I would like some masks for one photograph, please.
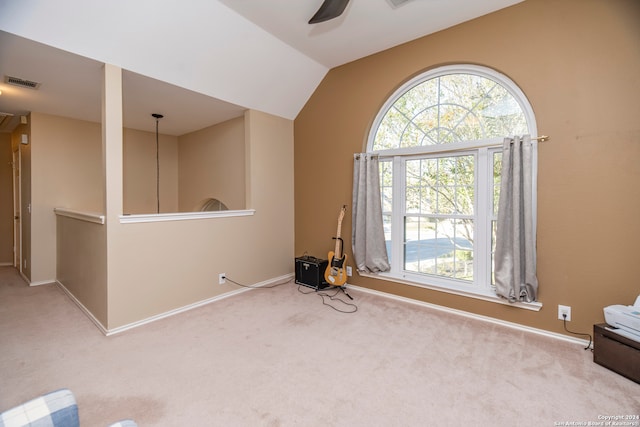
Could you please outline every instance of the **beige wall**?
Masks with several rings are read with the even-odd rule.
[[[178,221],[123,224],[119,220],[123,210],[123,175],[126,156],[122,128],[121,70],[105,64],[103,92],[103,125],[36,113],[32,115],[32,142],[26,152],[32,170],[34,210],[30,222],[33,233],[31,248],[38,248],[34,255],[34,275],[58,279],[93,315],[106,329],[113,329],[239,289],[233,284],[218,285],[218,273],[224,273],[240,283],[252,284],[287,275],[292,271],[294,235],[293,166],[293,122],[251,110],[240,119],[186,138],[186,144],[199,143],[206,139],[227,139],[240,146],[223,152],[233,153],[237,163],[233,172],[243,171],[234,181],[244,183],[236,192],[244,199],[233,201],[235,205],[255,210],[255,215]],[[54,207],[101,213],[106,217],[104,225],[54,215]],[[144,139],[149,135],[125,130],[129,143]]]
[[[244,209],[245,196],[244,169],[244,121],[242,117],[178,137],[159,134],[160,158],[160,213],[179,212],[191,212],[204,198],[216,198],[222,201],[231,209]],[[125,129],[123,134],[124,142],[123,162],[124,176],[124,212],[128,214],[142,214],[155,213],[157,209],[156,188],[156,142],[154,133],[129,129]]]
[[[104,212],[104,186],[103,181],[100,124],[33,112],[30,118],[31,134],[29,145],[18,145],[22,151],[23,175],[23,255],[27,262],[23,272],[33,283],[50,282],[56,280],[56,220],[52,210],[56,207],[100,213]],[[124,183],[125,209],[128,201],[133,208],[128,213],[152,213],[156,211],[155,164],[155,133],[125,129],[123,133],[127,137],[124,151],[126,179]],[[177,138],[160,134],[161,164],[161,208],[169,212],[177,212]],[[23,125],[14,132],[14,139],[19,140],[20,134],[28,131],[27,126]],[[30,214],[27,206],[33,200]]]
[[[30,122],[34,125],[29,145],[14,144],[23,151],[23,222],[24,256],[27,262],[24,272],[32,283],[50,282],[56,280],[56,222],[53,208],[61,207],[82,211],[104,213],[104,197],[100,124],[33,112]],[[245,205],[244,119],[240,118],[184,137],[187,142],[187,158],[195,152],[202,160],[209,157],[221,159],[211,164],[217,172],[208,178],[206,174],[201,178],[225,183],[226,189],[214,192],[228,195],[231,209],[243,209]],[[155,133],[123,129],[123,201],[125,214],[156,213]],[[178,212],[178,137],[160,135],[161,212]],[[210,186],[193,183],[194,175],[187,174],[186,191],[190,194],[208,194],[202,189]],[[23,125],[13,133],[17,142],[21,133],[28,131],[27,126]],[[223,147],[207,148],[210,141]],[[27,211],[32,199],[31,191],[33,195],[32,215]],[[32,248],[35,249],[33,264],[36,270],[32,272]],[[194,193],[192,188],[201,188],[201,193]],[[231,165],[233,169],[225,169],[224,162]],[[197,169],[185,163],[184,169]],[[228,161],[231,156],[236,159],[235,164]],[[192,150],[196,146],[201,147],[202,151]],[[32,145],[35,158],[32,162]]]
[[[342,204],[351,204],[352,154],[363,151],[372,121],[387,98],[405,81],[427,69],[451,63],[471,63],[491,67],[513,79],[527,95],[536,115],[539,134],[550,135],[551,140],[540,145],[538,185],[538,276],[540,284],[539,299],[544,305],[540,313],[390,282],[354,276],[349,283],[564,334],[556,313],[558,303],[573,307],[571,329],[589,333],[594,323],[603,322],[602,307],[613,303],[631,304],[640,291],[635,270],[637,241],[640,236],[640,106],[640,2],[633,0],[529,0],[514,6],[330,71],[295,121],[295,162],[296,254],[308,253],[323,257],[331,249],[337,211]],[[345,247],[350,249],[350,214],[344,221]]]
[[[248,194],[253,194],[246,202],[247,208],[257,210],[253,216],[131,224],[108,224],[111,229],[109,237],[112,249],[109,253],[108,328],[112,329],[222,294],[239,288],[231,284],[218,285],[218,273],[225,273],[234,280],[248,285],[291,273],[293,266],[293,125],[291,121],[251,111],[245,115],[245,147],[247,167],[245,180]],[[279,167],[272,167],[278,161]]]
[[[124,192],[123,196],[124,212],[130,214],[143,214],[156,213],[158,208],[157,199],[157,186],[156,137],[155,133],[128,129],[124,129],[123,133],[124,145],[123,150],[124,165]],[[178,212],[178,137],[160,134],[158,138],[159,143],[160,181],[160,213]]]
[[[105,225],[98,225],[58,216],[58,265],[59,279],[105,328],[110,330],[239,289],[233,284],[218,285],[217,278],[220,272],[241,283],[252,284],[286,275],[292,271],[293,247],[293,122],[258,112],[248,111],[242,121],[245,170],[245,191],[247,208],[255,209],[255,215],[178,221],[121,224],[119,219],[123,205],[123,155],[121,87],[121,72],[117,67],[105,65],[103,97],[102,152]],[[278,161],[279,167],[272,167]]]
[[[107,324],[107,284],[106,265],[107,261],[106,250],[106,227],[102,225],[61,216],[57,216],[57,264],[56,279],[83,304],[103,326]]]
[[[30,220],[31,236],[23,236],[23,245],[30,241],[31,267],[29,278],[32,283],[38,283],[54,281],[56,277],[56,219],[53,209],[58,207],[97,212],[103,212],[103,182],[101,174],[100,129],[99,124],[37,113],[31,113],[31,136],[29,145],[31,154],[30,158],[31,194],[30,199],[26,193],[23,185],[23,196],[29,200],[23,200],[23,205],[31,201],[31,216],[27,208],[23,209],[23,223]],[[28,172],[25,168],[25,151],[23,151],[23,180]]]
[[[240,117],[179,137],[179,211],[184,212],[193,211],[204,199],[213,198],[221,200],[230,210],[245,209],[245,145],[244,118]]]

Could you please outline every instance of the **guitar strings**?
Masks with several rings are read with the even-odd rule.
[[[343,251],[344,247],[344,242],[341,235],[342,222],[347,209],[347,205],[343,205],[338,215],[336,237],[332,237],[335,242],[335,250],[328,253],[329,268],[324,276],[331,285],[343,286],[346,282],[346,273],[344,269],[344,264],[346,260],[346,256]],[[329,297],[326,293],[325,296]]]

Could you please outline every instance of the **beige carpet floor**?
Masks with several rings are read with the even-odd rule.
[[[142,426],[553,426],[568,422],[597,422],[610,415],[640,414],[640,386],[592,362],[592,353],[579,345],[352,290],[359,311],[352,314],[342,314],[322,304],[320,296],[301,294],[293,283],[267,290],[252,290],[179,315],[106,338],[56,285],[28,287],[10,267],[0,267],[0,412],[42,393],[64,387],[75,392],[83,426],[103,426],[122,418],[133,418]]]

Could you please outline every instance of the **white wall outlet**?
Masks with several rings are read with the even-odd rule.
[[[346,269],[347,276],[352,276],[352,268],[351,266],[347,266]]]
[[[219,276],[219,284],[223,284],[226,283],[226,274],[224,273],[220,273]]]
[[[558,319],[561,320],[571,321],[571,308],[570,306],[558,305]]]

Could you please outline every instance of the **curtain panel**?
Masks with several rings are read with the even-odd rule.
[[[497,295],[512,302],[521,301],[528,302],[537,301],[538,283],[536,275],[536,266],[533,201],[532,197],[533,187],[533,160],[531,138],[527,135],[522,137],[506,138],[503,143],[502,172],[496,235],[495,266],[495,283]]]
[[[390,267],[385,243],[380,190],[379,162],[377,155],[363,153],[354,155],[353,195],[352,202],[352,250],[357,271],[373,273],[389,271]]]

